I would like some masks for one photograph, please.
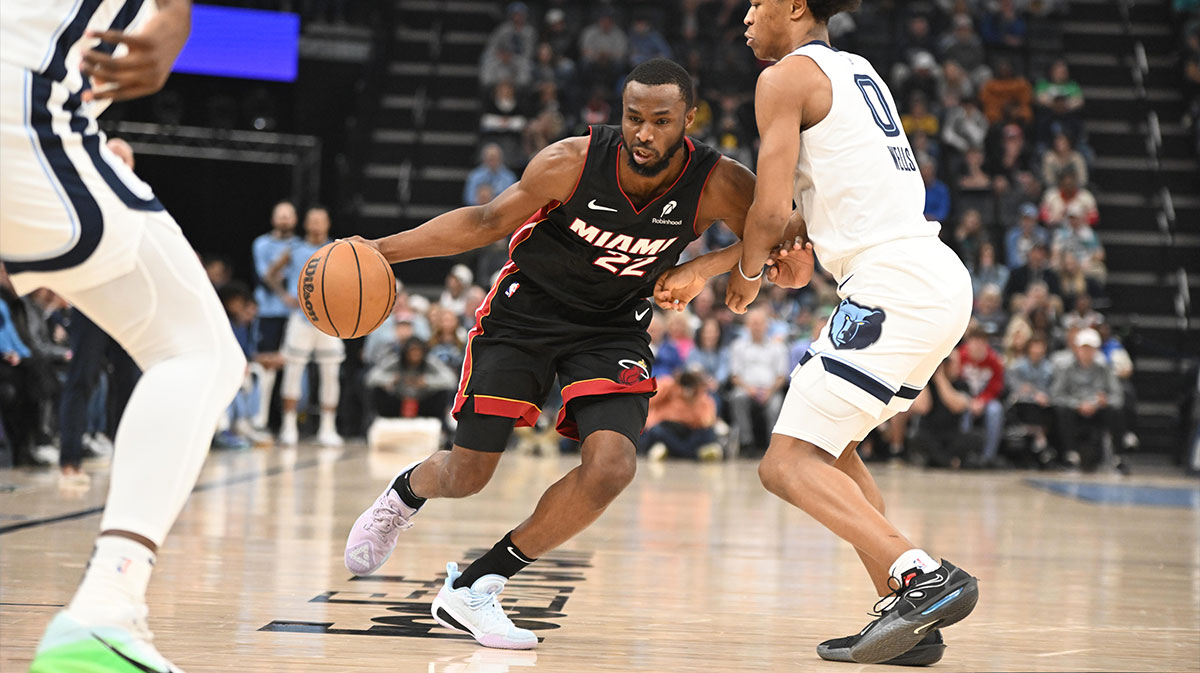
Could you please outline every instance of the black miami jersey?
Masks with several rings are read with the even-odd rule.
[[[706,183],[722,155],[704,144],[685,138],[685,167],[676,181],[657,198],[637,208],[619,183],[619,162],[627,160],[619,128],[607,126],[590,127],[589,149],[573,194],[564,202],[550,202],[514,234],[510,244],[511,260],[524,276],[539,285],[550,296],[581,311],[599,313],[614,312],[650,295],[657,277],[675,265],[684,249],[697,237],[699,205]]]

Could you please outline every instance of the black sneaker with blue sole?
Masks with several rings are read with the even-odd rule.
[[[857,641],[849,648],[849,655],[854,662],[867,664],[882,663],[907,653],[926,638],[931,630],[944,628],[960,621],[970,614],[978,601],[978,580],[943,559],[940,567],[934,570],[905,577],[905,582],[888,597],[895,599],[872,625],[857,637]]]
[[[927,632],[926,636],[911,649],[903,654],[883,662],[886,665],[911,666],[929,666],[941,660],[946,648],[940,630],[934,629]],[[840,662],[855,663],[850,654],[850,650],[867,629],[859,634],[828,640],[817,646],[817,653],[822,659]],[[873,621],[869,627],[877,623]]]

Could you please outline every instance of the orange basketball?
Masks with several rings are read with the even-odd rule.
[[[298,281],[297,293],[301,308],[312,324],[325,334],[345,339],[360,338],[378,328],[390,314],[396,298],[396,283],[391,267],[381,253],[369,245],[358,242],[336,241],[322,247],[309,258]]]

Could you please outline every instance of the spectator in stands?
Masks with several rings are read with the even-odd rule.
[[[649,19],[640,15],[633,21],[628,39],[628,64],[631,69],[645,61],[655,58],[671,58],[672,52],[666,40],[659,31],[653,28]]]
[[[992,124],[996,124],[1009,119],[1016,120],[1023,124],[1031,123],[1033,117],[1032,106],[1033,91],[1031,85],[1027,79],[1015,73],[1012,62],[1006,58],[997,58],[994,70],[994,77],[983,84],[979,96],[984,114]]]
[[[0,431],[6,438],[11,461],[14,465],[35,464],[49,465],[57,457],[48,451],[35,452],[33,448],[37,415],[37,395],[41,383],[35,380],[38,376],[31,359],[32,353],[18,331],[10,303],[0,295],[0,419],[6,426]],[[9,285],[9,280],[2,264],[0,264],[0,285]]]
[[[786,382],[788,354],[783,343],[767,339],[769,317],[766,309],[759,307],[751,310],[746,316],[746,334],[730,346],[730,365],[732,389],[730,402],[736,427],[742,447],[749,449],[754,446],[759,452],[765,448],[767,437],[777,418],[782,404],[782,390]],[[756,442],[754,418],[757,412],[762,415],[764,434],[760,442]]]
[[[1027,263],[1013,270],[1009,277],[1009,281],[1005,289],[1005,295],[1006,303],[1015,293],[1025,293],[1032,284],[1038,282],[1045,283],[1049,294],[1058,296],[1061,292],[1060,278],[1057,273],[1050,267],[1048,249],[1044,244],[1036,243],[1029,250]]]
[[[233,274],[232,265],[228,258],[220,255],[205,255],[203,258],[203,264],[207,276],[215,289],[220,290],[233,279]]]
[[[956,187],[961,197],[965,191],[971,193],[984,200],[990,199],[990,194],[992,179],[984,170],[984,153],[980,147],[971,147],[966,152],[961,173],[959,174]]]
[[[696,370],[704,372],[713,392],[725,384],[729,376],[729,364],[728,353],[722,345],[722,332],[720,324],[716,319],[711,317],[704,319],[698,332],[696,344],[689,354],[686,360],[686,368],[690,370]]]
[[[413,417],[444,418],[449,407],[450,396],[457,387],[458,382],[456,373],[436,358],[429,355],[427,344],[415,337],[410,337],[405,341],[388,350],[366,376],[366,384],[371,391],[377,413],[384,417]]]
[[[901,79],[902,83],[899,87],[899,100],[905,103],[911,101],[914,92],[919,92],[924,95],[926,101],[939,101],[941,88],[940,73],[935,59],[928,51],[919,51],[914,54],[911,60],[912,67],[911,72]]]
[[[961,429],[964,433],[978,424],[983,424],[984,441],[980,462],[985,467],[995,466],[1003,433],[1004,410],[999,397],[1004,389],[1004,366],[999,356],[990,346],[987,333],[978,327],[972,327],[967,333],[964,344],[959,348],[959,355],[962,366],[962,375],[971,398],[966,409],[963,413]]]
[[[1082,293],[1076,296],[1072,309],[1063,315],[1062,320],[1063,327],[1068,330],[1099,329],[1104,322],[1104,317],[1092,308],[1092,299],[1087,293]]]
[[[1013,123],[1008,123],[998,128],[998,140],[994,135],[990,144],[990,151],[985,168],[989,174],[994,176],[1001,175],[1005,176],[1010,180],[1016,180],[1019,173],[1030,171],[1032,164],[1032,154],[1031,149],[1025,139],[1025,135],[1020,125]]]
[[[693,339],[692,317],[689,313],[681,312],[671,312],[666,319],[666,335],[655,359],[655,370],[658,375],[674,376],[683,367],[695,346]]]
[[[1018,12],[1012,0],[999,0],[995,9],[985,13],[983,19],[980,32],[984,42],[994,50],[1002,50],[1016,53],[1024,47],[1027,28],[1024,20]]]
[[[965,14],[956,14],[952,22],[953,28],[951,32],[943,37],[939,44],[939,53],[948,70],[948,61],[952,62],[967,73],[974,75],[984,67],[984,47],[981,39],[976,33],[972,22],[969,16]]]
[[[429,357],[436,359],[444,364],[452,371],[460,371],[463,363],[464,355],[464,331],[460,323],[460,316],[453,311],[439,306],[431,309],[429,317],[431,323],[432,333],[429,343]]]
[[[970,269],[974,267],[985,238],[981,215],[977,210],[968,210],[962,214],[957,227],[954,231],[951,247],[955,249],[963,263]]]
[[[257,305],[249,288],[237,281],[233,281],[220,289],[218,293],[231,324],[232,330],[248,362],[244,380],[220,425],[227,429],[219,433],[213,442],[217,448],[245,448],[251,445],[269,446],[274,443],[271,435],[253,427],[253,419],[257,414],[261,404],[261,389],[258,382],[263,366],[256,351],[257,337]],[[276,370],[283,367],[283,358],[276,353],[271,360]]]
[[[1120,410],[1123,403],[1123,391],[1113,371],[1098,353],[1101,345],[1100,335],[1091,328],[1076,332],[1073,343],[1073,356],[1066,365],[1055,372],[1050,395],[1055,404],[1061,447],[1069,463],[1079,459],[1082,468],[1091,472],[1098,467],[1103,457],[1099,432],[1108,432],[1115,447],[1124,437]],[[1077,435],[1082,426],[1097,431],[1093,440],[1080,444]]]
[[[291,306],[296,302],[292,289],[284,286],[280,278],[271,276],[268,271],[284,257],[290,258],[293,248],[300,243],[295,234],[298,217],[294,204],[284,199],[273,207],[271,217],[272,230],[255,238],[252,245],[252,254],[258,284],[254,292],[258,309],[259,339],[257,353],[279,355]],[[270,408],[270,401],[275,385],[275,370],[268,370],[262,380],[263,396],[266,401],[254,421],[255,428],[266,429]]]
[[[1052,406],[1051,392],[1055,369],[1047,358],[1048,346],[1046,335],[1035,334],[1028,340],[1024,354],[1006,369],[1006,381],[1009,393],[1007,402],[1010,416],[1014,422],[1031,430],[1034,454],[1040,457],[1042,463],[1047,462],[1048,440],[1052,426],[1054,413]]]
[[[975,98],[964,98],[955,106],[947,105],[945,120],[942,126],[941,140],[944,144],[954,148],[963,155],[973,148],[983,146],[987,137],[988,123]]]
[[[1052,265],[1062,269],[1066,267],[1062,257],[1067,254],[1074,254],[1087,276],[1101,280],[1105,277],[1105,259],[1104,250],[1094,229],[1086,224],[1087,214],[1085,206],[1077,201],[1073,201],[1067,209],[1066,223],[1055,230],[1051,240]]]
[[[580,113],[580,125],[585,127],[589,125],[607,124],[612,116],[611,107],[607,100],[605,87],[597,85],[592,87],[590,96]]]
[[[1070,78],[1068,63],[1062,58],[1055,60],[1048,69],[1049,77],[1038,81],[1035,91],[1035,97],[1038,105],[1048,108],[1052,106],[1055,100],[1060,98],[1064,100],[1066,109],[1071,112],[1079,112],[1085,104],[1082,89],[1078,83]]]
[[[624,32],[616,23],[613,10],[608,7],[602,7],[599,12],[596,21],[582,31],[579,42],[581,62],[584,80],[589,82],[610,84],[615,82],[626,62],[628,53],[628,41]]]
[[[547,11],[544,18],[542,38],[551,45],[555,54],[565,57],[569,54],[573,53],[576,42],[574,32],[571,27],[578,24],[572,21],[568,22],[566,10],[561,7],[553,7]]]
[[[925,185],[926,197],[924,213],[927,220],[943,222],[947,219],[950,213],[951,203],[949,188],[942,181],[937,178],[937,165],[935,161],[927,157],[920,161],[919,169]]]
[[[942,63],[941,101],[942,109],[947,113],[958,105],[962,101],[976,98],[976,86],[967,73],[956,61],[950,60]]]
[[[1139,439],[1132,430],[1137,424],[1137,395],[1133,380],[1133,360],[1116,335],[1112,333],[1112,327],[1108,322],[1101,322],[1096,329],[1101,336],[1102,344],[1100,348],[1101,354],[1116,376],[1123,392],[1123,404],[1121,413],[1125,432],[1121,444],[1126,450],[1138,447]]]
[[[550,83],[554,85],[563,107],[571,107],[578,104],[576,85],[576,68],[574,62],[561,52],[555,50],[551,42],[541,42],[536,50],[533,71],[533,79],[535,86],[540,87],[545,84]]]
[[[464,185],[463,200],[465,205],[480,205],[487,202],[516,182],[516,175],[505,165],[503,151],[496,143],[488,143],[483,146],[481,153],[482,159],[481,164],[470,172]],[[489,191],[480,193],[480,186],[486,186]],[[486,201],[480,200],[486,197]]]
[[[464,264],[457,264],[451,268],[444,281],[444,289],[438,301],[438,305],[448,310],[455,316],[462,314],[465,306],[467,289],[472,285],[474,278],[473,272]]]
[[[720,460],[723,454],[715,431],[716,417],[716,405],[708,390],[708,381],[701,371],[685,371],[673,380],[668,379],[660,382],[657,394],[651,399],[646,428],[638,447],[652,460],[660,460],[668,456],[705,461]]]
[[[552,143],[564,137],[566,124],[560,106],[556,85],[552,82],[545,82],[539,85],[538,93],[540,109],[524,128],[522,149],[525,156],[532,157]]]
[[[1019,171],[1016,176],[1015,181],[1004,175],[996,175],[993,179],[993,191],[995,198],[995,202],[997,222],[1002,226],[1007,226],[1019,219],[1021,206],[1030,202],[1037,204],[1043,199],[1044,190],[1040,182],[1034,174],[1028,171]]]
[[[1070,138],[1066,135],[1061,133],[1054,136],[1052,148],[1043,154],[1042,175],[1046,184],[1057,184],[1059,178],[1066,170],[1074,173],[1078,179],[1080,186],[1086,186],[1088,182],[1088,171],[1087,164],[1082,155],[1073,148]]]
[[[1090,191],[1079,186],[1078,176],[1070,171],[1064,171],[1059,177],[1056,189],[1047,190],[1041,202],[1041,220],[1047,227],[1058,227],[1064,225],[1067,218],[1068,208],[1073,204],[1078,203],[1083,210],[1085,223],[1090,226],[1095,226],[1099,220],[1099,212],[1095,198]]]
[[[510,161],[519,156],[522,134],[528,121],[529,111],[518,97],[516,90],[510,81],[504,80],[495,85],[492,96],[485,102],[480,122],[481,135],[484,140],[498,144]],[[515,161],[512,165],[519,166],[524,163],[524,156]]]
[[[974,462],[982,448],[982,441],[975,431],[964,432],[962,425],[963,414],[968,413],[971,397],[960,375],[959,357],[956,351],[940,365],[931,378],[929,383],[913,402],[909,415],[920,417],[916,432],[907,444],[910,458],[916,462],[932,467],[944,467],[956,469],[968,462]]]
[[[502,43],[497,46],[493,52],[486,52],[481,59],[480,68],[480,85],[485,90],[498,88],[501,83],[507,83],[523,91],[531,85],[533,76],[533,64],[532,59],[527,59],[517,56],[508,45]]]
[[[529,10],[525,2],[511,2],[506,9],[507,20],[494,29],[487,41],[483,56],[484,64],[495,58],[499,49],[504,48],[513,56],[514,60],[522,60],[527,63],[532,63],[537,39],[537,32],[529,22]]]
[[[932,54],[937,50],[938,41],[931,28],[928,18],[921,14],[914,13],[908,19],[896,42],[898,60],[910,63],[916,68],[918,54],[927,54],[932,60]],[[898,73],[893,73],[893,80],[903,79],[904,74],[902,70]],[[930,64],[935,67],[936,62]]]
[[[1032,203],[1026,203],[1021,206],[1019,219],[1016,225],[1010,227],[1005,237],[1006,265],[1011,271],[1027,263],[1029,253],[1033,246],[1037,244],[1047,245],[1050,241],[1046,232],[1038,223],[1038,207]]]
[[[1010,272],[1006,266],[999,264],[996,258],[996,250],[994,244],[985,240],[979,248],[978,259],[972,270],[972,275],[974,290],[977,298],[985,287],[992,286],[1000,293],[1007,284]]]
[[[919,129],[932,137],[937,137],[939,130],[939,119],[929,111],[927,100],[921,91],[914,91],[910,97],[909,112],[901,115],[901,121],[905,134],[910,135]]]
[[[1008,315],[1003,307],[1001,286],[993,284],[986,284],[981,288],[977,297],[973,318],[980,330],[987,334],[990,343],[995,346],[1000,345],[1005,334],[1008,322]]]
[[[1065,306],[1074,306],[1080,296],[1086,295],[1095,299],[1103,297],[1103,285],[1095,278],[1089,277],[1085,272],[1076,253],[1072,252],[1065,252],[1061,257],[1061,264],[1057,270],[1060,280],[1060,294]]]

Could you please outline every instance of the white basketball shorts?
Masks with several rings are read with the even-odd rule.
[[[900,411],[906,411],[940,364],[956,347],[970,320],[973,298],[969,273],[954,252],[934,236],[894,241],[860,253],[850,262],[838,290],[841,301],[824,330],[792,373],[792,381],[774,432],[811,442],[837,458],[850,443],[862,440],[875,427]]]
[[[345,359],[344,343],[341,339],[326,334],[317,329],[302,313],[294,312],[290,316],[286,326],[283,353],[286,358],[295,362],[306,362],[311,359],[320,364],[339,364]]]
[[[4,261],[19,294],[50,284],[60,291],[90,288],[132,271],[144,228],[149,218],[170,219],[150,188],[105,147],[105,138],[77,94],[71,94],[62,84],[7,63],[0,63],[0,171],[0,261]]]

